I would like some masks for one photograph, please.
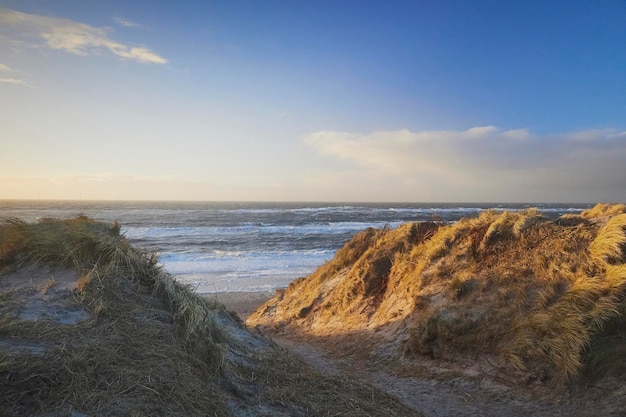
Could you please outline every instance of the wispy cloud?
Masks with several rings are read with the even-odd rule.
[[[110,28],[100,28],[66,19],[24,13],[14,10],[0,9],[0,26],[11,30],[12,37],[17,33],[25,39],[32,39],[33,35],[41,40],[47,47],[80,55],[95,55],[107,51],[119,57],[143,63],[164,64],[169,61],[146,47],[127,45],[116,41],[109,37]]]
[[[548,135],[533,134],[527,130],[502,130],[490,125],[461,131],[384,131],[367,134],[327,131],[320,131],[309,135],[305,142],[320,154],[346,163],[347,167],[359,168],[363,174],[400,182],[429,184],[429,189],[489,189],[493,191],[516,187],[528,196],[539,189],[564,191],[573,196],[577,190],[611,190],[626,198],[626,184],[622,181],[626,174],[626,132],[613,129],[580,131]]]
[[[0,72],[16,72],[16,71],[6,65],[2,64],[0,64]]]
[[[21,85],[26,87],[35,88],[34,86],[29,84],[24,80],[20,79],[6,78],[0,78],[0,83],[11,84],[17,85]]]
[[[116,23],[121,26],[129,28],[145,28],[145,26],[125,18],[119,17],[114,17],[113,19],[115,23]]]
[[[19,85],[32,88],[36,87],[28,83],[24,80],[23,79],[9,78],[0,78],[0,83],[8,84]],[[5,73],[19,73],[20,71],[15,70],[6,65],[2,64],[0,64],[0,73],[4,72]]]

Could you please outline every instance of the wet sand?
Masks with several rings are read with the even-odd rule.
[[[210,300],[224,304],[227,310],[236,312],[243,321],[260,306],[275,295],[275,291],[271,291],[267,292],[227,292],[202,294],[202,296]]]

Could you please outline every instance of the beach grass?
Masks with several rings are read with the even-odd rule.
[[[325,376],[308,367],[291,353],[280,348],[257,333],[248,331],[236,315],[214,300],[196,294],[161,268],[155,255],[135,248],[120,233],[120,224],[105,224],[80,216],[69,220],[44,219],[36,223],[26,223],[12,218],[0,225],[0,399],[0,415],[102,415],[235,416],[268,415],[282,416],[331,415],[361,416],[366,409],[369,415],[410,416],[419,414],[366,384],[347,378]]]
[[[47,347],[42,355],[25,355],[18,352],[0,352],[0,371],[6,379],[0,408],[19,414],[63,409],[68,407],[85,412],[125,415],[140,410],[149,413],[176,415],[199,415],[203,410],[214,409],[219,416],[229,414],[211,386],[223,362],[223,350],[220,344],[225,337],[211,319],[218,307],[195,295],[174,280],[156,265],[156,258],[131,246],[119,233],[119,226],[98,223],[84,217],[65,221],[44,220],[34,225],[11,219],[0,228],[0,264],[5,271],[42,265],[52,268],[73,268],[81,277],[70,301],[90,312],[90,319],[70,326],[50,320],[18,320],[11,309],[2,312],[1,337],[30,340]]]
[[[355,236],[333,259],[306,278],[295,282],[251,316],[248,323],[318,337],[328,334],[363,334],[365,338],[385,334],[385,338],[369,345],[369,355],[380,351],[393,352],[396,358],[419,360],[423,357],[453,361],[463,361],[495,358],[499,367],[522,383],[535,380],[555,386],[601,378],[626,368],[625,322],[626,318],[626,210],[624,205],[598,205],[577,215],[569,214],[556,220],[545,218],[536,209],[514,212],[485,211],[475,218],[465,218],[454,224],[435,222],[406,224],[394,229],[368,229]],[[343,338],[356,346],[365,346],[363,339]]]

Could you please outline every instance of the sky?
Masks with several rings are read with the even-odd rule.
[[[279,201],[508,202],[626,202],[626,0],[526,1],[479,0],[285,1],[0,0],[0,199]]]

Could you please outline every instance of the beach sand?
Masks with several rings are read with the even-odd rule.
[[[223,304],[227,310],[237,313],[244,323],[248,316],[264,303],[275,295],[275,291],[269,291],[267,292],[230,292],[210,293],[200,294],[204,297],[212,301],[216,301]]]

